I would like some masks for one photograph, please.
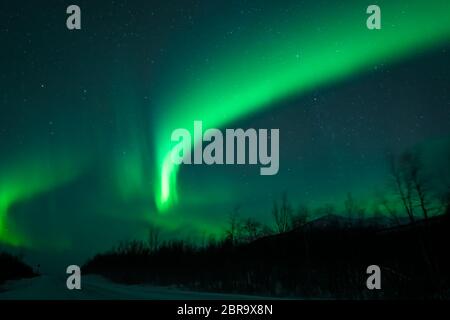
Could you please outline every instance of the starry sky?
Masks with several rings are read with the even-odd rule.
[[[69,32],[66,27],[66,8],[73,2],[51,0],[23,3],[7,0],[0,4],[1,63],[0,84],[0,244],[26,251],[36,261],[75,257],[81,260],[122,240],[144,238],[150,224],[160,225],[166,238],[181,236],[194,239],[222,232],[230,212],[239,205],[243,217],[254,217],[269,224],[272,202],[285,191],[295,206],[302,204],[315,207],[330,203],[340,206],[349,191],[365,206],[370,206],[377,190],[386,188],[386,151],[401,152],[409,148],[423,148],[431,172],[448,175],[448,152],[450,113],[450,7],[447,0],[377,1],[382,11],[382,30],[366,29],[366,1],[341,2],[325,1],[111,1],[75,1],[82,9],[82,30]],[[167,155],[171,149],[170,132],[179,127],[191,129],[194,120],[202,120],[205,127],[230,128],[280,128],[280,170],[276,176],[259,176],[259,166],[176,166],[167,164]]]

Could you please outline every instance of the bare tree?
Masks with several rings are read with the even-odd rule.
[[[160,234],[161,230],[157,227],[153,225],[152,224],[149,228],[148,235],[148,245],[151,252],[154,252],[159,248],[160,244]]]
[[[286,193],[283,193],[282,197],[282,201],[280,206],[279,208],[276,202],[275,202],[272,210],[272,214],[274,218],[277,230],[279,233],[283,233],[289,231],[291,227],[290,223],[292,219],[292,215],[293,211],[291,204],[290,204]]]
[[[400,220],[397,212],[394,208],[390,201],[386,198],[384,194],[381,194],[380,192],[376,192],[376,197],[380,207],[381,207],[385,214],[389,216],[391,219],[397,225],[401,225]]]
[[[420,155],[417,151],[406,151],[397,158],[390,154],[389,161],[389,167],[395,192],[399,197],[411,222],[415,222],[415,208],[421,211],[424,219],[427,220],[430,216],[430,212],[434,209],[430,207],[432,200],[432,193],[430,189],[430,184],[425,172],[424,167]]]
[[[425,220],[429,218],[429,208],[428,210],[429,200],[427,182],[424,176],[422,163],[420,160],[418,153],[407,152],[402,155],[401,161],[404,167],[405,173],[405,178],[412,187],[416,194],[418,205],[422,211]]]
[[[263,227],[261,223],[252,218],[249,218],[244,221],[242,228],[245,234],[245,237],[248,242],[253,241],[257,239],[262,236],[263,232]]]
[[[241,231],[241,224],[239,220],[239,214],[240,208],[239,206],[235,206],[233,210],[230,214],[228,220],[228,228],[226,231],[226,236],[229,241],[231,241],[232,244],[236,244],[238,242]]]
[[[412,201],[412,182],[408,179],[404,179],[405,177],[404,173],[399,163],[396,158],[393,154],[388,154],[389,171],[392,181],[393,188],[395,192],[399,197],[410,220],[413,224],[415,221],[413,208]]]

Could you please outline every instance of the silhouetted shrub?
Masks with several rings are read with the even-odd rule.
[[[13,280],[23,278],[27,278],[36,276],[32,268],[26,264],[17,256],[9,254],[10,253],[0,252],[0,284],[8,280]]]

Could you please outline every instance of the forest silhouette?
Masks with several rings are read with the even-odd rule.
[[[174,285],[181,288],[215,292],[243,293],[282,297],[360,299],[447,298],[450,292],[450,263],[447,252],[450,235],[450,184],[444,184],[445,188],[437,190],[423,163],[419,152],[408,151],[396,156],[391,154],[386,157],[389,168],[389,183],[386,194],[376,193],[377,205],[369,209],[360,205],[349,192],[344,202],[344,214],[339,214],[333,204],[314,209],[303,205],[295,209],[284,192],[279,202],[274,202],[272,210],[273,226],[266,225],[253,218],[241,219],[238,206],[229,214],[228,225],[221,239],[213,237],[201,244],[180,240],[161,241],[161,230],[154,226],[150,226],[147,241],[131,241],[122,243],[108,252],[96,255],[83,266],[83,272],[99,274],[117,282],[132,284]],[[366,268],[374,264],[380,266],[382,274],[382,290],[368,290],[366,286]]]

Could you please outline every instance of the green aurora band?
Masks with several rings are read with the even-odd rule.
[[[170,140],[171,132],[177,128],[192,129],[193,120],[203,120],[203,128],[221,127],[245,116],[272,106],[274,102],[304,93],[316,87],[339,81],[368,70],[378,64],[393,63],[406,56],[410,56],[447,42],[450,38],[450,13],[448,0],[417,1],[382,1],[377,3],[381,8],[382,30],[367,30],[366,23],[365,4],[357,5],[347,2],[327,8],[321,8],[314,19],[302,15],[301,7],[288,20],[273,16],[268,18],[280,32],[265,33],[255,26],[237,41],[230,41],[229,48],[213,56],[208,67],[197,67],[195,75],[189,74],[184,75],[180,69],[176,76],[183,81],[178,83],[174,94],[167,95],[158,102],[166,109],[157,119],[155,136],[157,173],[155,184],[155,200],[159,212],[164,212],[177,202],[177,173],[180,167],[171,163],[170,154],[173,146]]]
[[[32,247],[32,242],[18,231],[8,217],[9,210],[15,205],[52,190],[72,180],[82,172],[81,160],[73,161],[74,158],[67,154],[63,157],[41,151],[32,157],[27,157],[27,160],[17,159],[13,163],[0,171],[5,173],[0,177],[0,243],[7,244],[13,246]]]

